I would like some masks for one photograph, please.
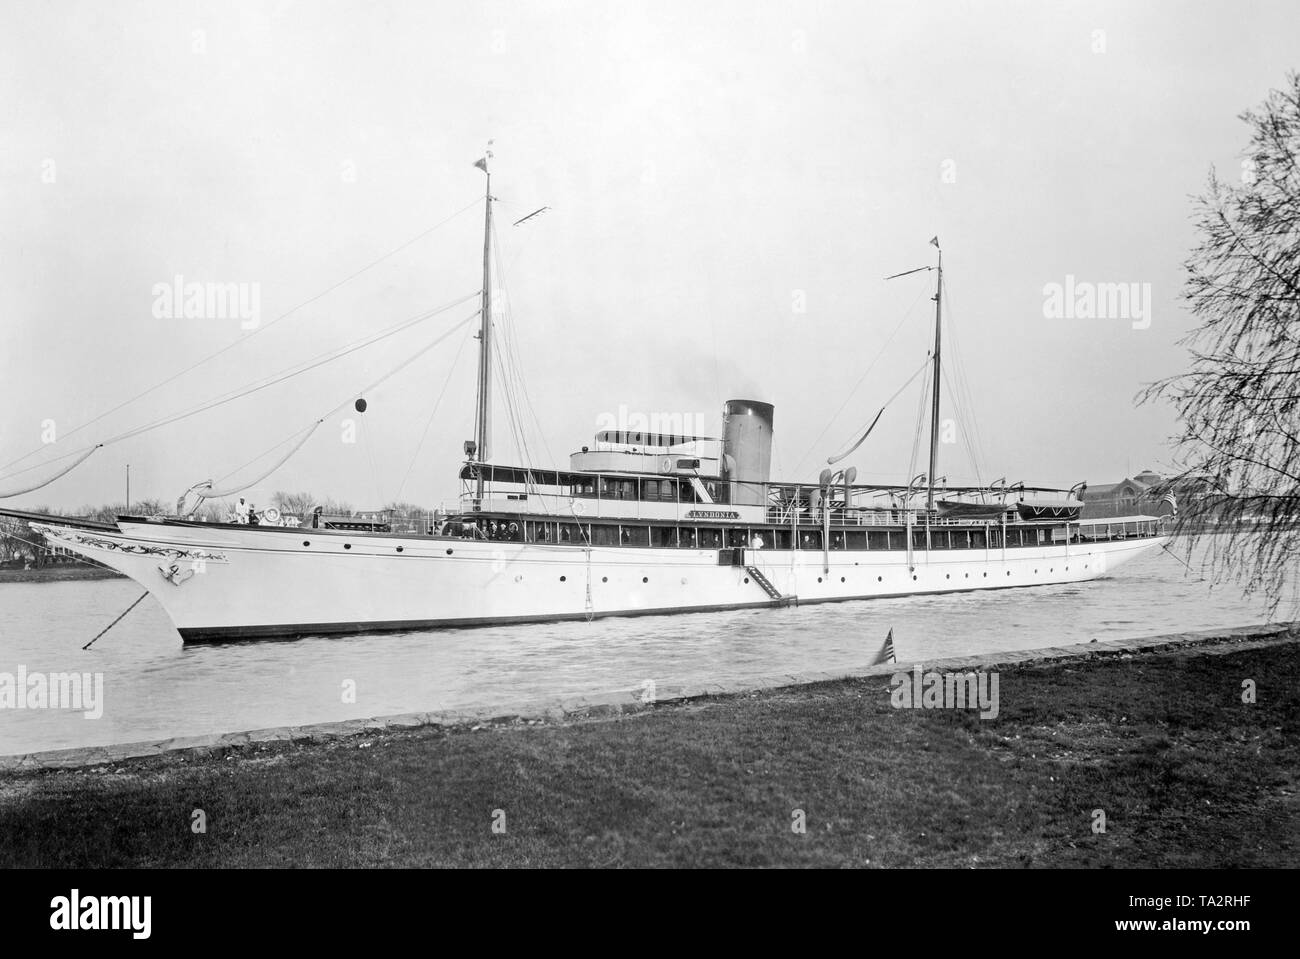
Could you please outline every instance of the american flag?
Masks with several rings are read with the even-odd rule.
[[[885,663],[893,663],[897,662],[891,628],[873,665]]]

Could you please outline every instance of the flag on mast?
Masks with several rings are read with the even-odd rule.
[[[892,627],[891,627],[881,649],[872,665],[878,665],[884,663],[895,663],[897,662],[892,635]]]
[[[487,159],[488,158],[484,157],[475,162],[474,166],[482,170],[486,173],[487,171]]]
[[[930,243],[938,248],[940,244],[937,235],[931,238]]]

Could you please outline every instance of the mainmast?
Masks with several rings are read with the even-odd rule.
[[[941,388],[941,362],[940,358],[941,336],[942,253],[937,236],[930,241],[939,251],[938,258],[936,292],[933,298],[936,305],[934,350],[933,355],[933,390],[929,462],[927,510],[933,512],[935,508],[934,488],[935,484]]]
[[[491,278],[490,263],[493,198],[490,191],[490,173],[487,162],[493,157],[491,149],[475,165],[484,171],[486,178],[482,292],[481,297],[480,350],[475,427],[475,450],[472,457],[479,465],[476,487],[476,502],[481,505],[484,494],[484,480],[483,465],[488,461],[491,432],[490,428],[491,376]]]

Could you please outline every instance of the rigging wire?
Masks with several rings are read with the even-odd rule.
[[[826,463],[833,465],[842,460],[861,446],[875,426],[886,409],[916,378],[924,372],[930,362],[928,358],[908,379],[908,380],[886,400],[861,436],[848,448],[828,458]]]
[[[406,249],[477,205],[477,199],[396,248],[388,252],[317,294],[302,302],[263,325],[258,326],[247,335],[204,357],[182,370],[131,397],[92,419],[64,432],[65,437],[78,432],[165,386],[271,328],[291,315],[316,302],[384,261]],[[0,470],[6,470],[31,457],[46,447],[41,446],[1,466]]]
[[[304,445],[319,425],[335,413],[351,404],[356,396],[370,393],[389,379],[427,353],[457,330],[468,324],[479,316],[480,311],[476,310],[464,319],[426,345],[407,357],[400,363],[361,390],[350,392],[348,398],[333,407],[316,420],[309,430],[306,436],[269,470],[255,479],[236,488],[207,496],[200,493],[201,498],[218,498],[239,492],[262,481],[281,466]]]
[[[946,279],[943,285],[944,299],[946,303],[949,320],[948,330],[954,353],[954,376],[957,384],[954,392],[959,398],[959,403],[969,421],[969,432],[967,425],[963,423],[963,430],[967,435],[972,466],[975,470],[977,480],[982,486],[981,474],[987,472],[987,463],[984,453],[986,448],[978,415],[974,402],[974,395],[965,369],[964,354],[956,331],[957,324],[953,321],[952,300]]]
[[[543,449],[546,453],[548,462],[553,465],[555,460],[546,440],[546,432],[537,415],[536,408],[529,393],[518,346],[518,339],[514,320],[513,307],[507,279],[507,268],[499,246],[499,234],[494,232],[492,239],[498,266],[503,303],[502,326],[505,333],[506,359],[511,369],[513,386],[522,396],[517,398],[516,406],[522,406],[531,416]],[[526,466],[532,470],[537,464],[527,448],[524,452]],[[520,431],[526,441],[527,423],[520,422]]]
[[[346,356],[453,308],[479,295],[474,293],[435,309],[412,317],[369,337],[339,349],[322,354],[304,363],[289,367],[260,381],[255,381],[182,412],[170,415],[124,432],[103,441],[92,449],[112,444],[190,417],[249,395]],[[17,470],[0,478],[6,479],[82,452],[75,451],[41,464]],[[448,331],[448,335],[464,323]]]
[[[222,476],[213,482],[224,482],[237,473],[246,468],[295,438],[304,430],[298,429],[266,450]],[[308,428],[313,430],[322,421],[318,420],[314,425]]]
[[[290,367],[261,382],[245,386],[185,412],[161,419],[151,424],[128,431],[110,439],[105,444],[119,441],[186,418],[255,393],[342,358],[390,337],[416,324],[463,303],[478,294],[472,294],[435,310],[413,317],[382,332],[346,348],[322,355],[297,367]],[[444,335],[450,335],[457,327],[453,327]]]
[[[927,359],[921,387],[917,418],[908,472],[909,480],[916,475],[917,462],[923,430],[925,409],[931,371],[931,365],[928,358],[933,354],[927,353]]]
[[[104,444],[92,447],[72,463],[48,478],[36,484],[21,489],[5,492],[0,492],[0,499],[13,498],[42,488],[52,483],[56,480],[70,472],[78,466]]]
[[[866,368],[857,382],[848,393],[838,409],[826,423],[821,431],[797,463],[792,475],[797,475],[799,471],[830,428],[838,418],[872,370],[884,354],[884,352],[910,317],[926,290],[922,289],[879,350],[876,356]]]
[[[531,494],[534,490],[530,475],[534,464],[520,425],[521,418],[516,405],[517,398],[513,389],[509,384],[505,362],[502,356],[503,351],[497,350],[494,355],[501,377],[504,397],[506,401],[508,425],[518,453],[526,469],[526,488]]]
[[[975,451],[975,438],[969,422],[969,418],[961,404],[954,402],[953,407],[956,421],[962,435],[966,440],[966,449],[967,457],[974,474],[977,486],[983,486],[982,475],[979,459]],[[943,371],[944,382],[948,385],[950,394],[956,399],[960,392],[954,385],[945,367]]]
[[[447,377],[430,413],[419,442],[397,491],[397,501],[400,502],[406,484],[422,450],[432,424],[445,394],[452,380],[465,346],[474,337],[467,337],[462,340],[460,345],[449,369]]]
[[[224,498],[247,489],[268,477],[277,470],[302,447],[321,424],[323,419],[312,424],[300,441],[296,444],[279,460],[261,475],[237,487],[219,491],[209,489],[208,491],[196,490],[199,501]],[[238,470],[222,478],[223,480]],[[283,445],[283,442],[276,446]]]

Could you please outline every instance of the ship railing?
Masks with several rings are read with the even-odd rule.
[[[440,504],[437,508],[409,510],[385,509],[322,512],[318,514],[308,512],[283,514],[285,519],[292,516],[297,519],[300,527],[390,533],[408,535],[438,535],[446,518],[457,510],[455,506]]]
[[[837,526],[880,527],[915,526],[950,527],[980,527],[1001,525],[1002,519],[950,517],[941,516],[936,512],[928,512],[924,509],[843,507],[838,506],[830,508],[830,522]],[[790,526],[796,512],[800,525],[819,525],[825,520],[822,508],[811,508],[802,504],[796,509],[785,505],[768,507],[766,517],[768,524]]]

